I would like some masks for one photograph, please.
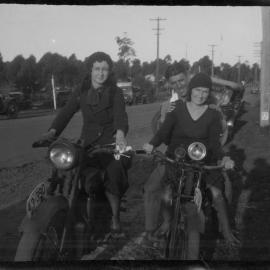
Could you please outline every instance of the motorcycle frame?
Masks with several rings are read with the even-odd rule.
[[[173,218],[170,231],[173,233],[171,236],[172,241],[170,241],[170,245],[169,249],[175,246],[176,236],[176,229],[178,225],[182,222],[181,218],[184,217],[184,224],[187,224],[186,217],[187,216],[183,214],[183,211],[185,211],[183,206],[187,202],[181,202],[181,199],[184,198],[190,199],[193,197],[189,195],[185,196],[182,192],[184,187],[184,184],[187,179],[187,171],[191,169],[186,168],[181,163],[177,165],[177,170],[181,170],[180,176],[178,177],[177,184],[177,191],[173,193],[172,205],[174,210],[173,211]],[[194,178],[196,173],[198,174],[197,179],[197,183],[196,187],[200,188],[202,176],[202,171],[201,169],[195,170],[197,169],[191,168],[193,174],[192,176],[194,180]]]

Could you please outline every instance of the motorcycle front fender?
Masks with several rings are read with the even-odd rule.
[[[55,214],[57,212],[61,210],[65,210],[68,211],[69,207],[68,201],[65,197],[61,196],[52,196],[54,197],[50,197],[45,201],[41,203],[33,217],[29,218],[28,216],[25,216],[19,228],[19,232],[35,232],[40,234],[41,233],[45,231],[51,219]]]
[[[197,231],[201,233],[203,233],[205,229],[205,216],[202,210],[201,209],[198,213],[197,206],[196,208],[195,204],[189,202],[185,204],[185,209],[187,220],[187,228],[189,232],[192,231]]]

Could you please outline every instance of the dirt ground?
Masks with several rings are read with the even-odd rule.
[[[240,118],[237,122],[236,129],[236,133],[231,142],[227,145],[226,150],[236,162],[236,169],[229,174],[233,184],[233,200],[230,210],[232,224],[238,232],[241,243],[241,247],[235,250],[227,250],[221,243],[216,253],[216,259],[221,263],[218,269],[266,269],[270,264],[267,263],[270,257],[270,232],[269,228],[270,220],[270,183],[268,180],[270,177],[270,143],[269,138],[270,134],[269,130],[260,128],[259,123],[259,96],[247,93],[245,97],[245,102],[244,109]],[[130,172],[130,179],[133,189],[129,189],[127,196],[127,202],[125,207],[130,210],[123,214],[124,218],[124,225],[129,231],[130,237],[134,236],[143,231],[142,186],[146,179],[150,169],[150,165],[138,159]],[[14,231],[24,211],[24,204],[20,203],[7,209],[0,211],[0,220],[9,220],[10,223],[5,222],[1,224],[0,239],[0,248],[2,252],[0,254],[0,260],[12,260],[12,251],[19,236],[14,236]],[[127,250],[124,255],[118,254],[118,258],[134,260],[155,259],[155,254],[138,247],[136,251]],[[26,174],[31,174],[33,169],[40,169],[45,177],[48,168],[43,164],[31,164],[32,168],[24,168]],[[141,129],[142,134],[145,138],[149,137],[149,130],[146,126]],[[239,264],[237,268],[233,268],[232,265],[226,264],[236,260]],[[115,247],[111,254],[116,253],[116,249],[123,245],[118,243],[118,247]],[[152,266],[156,269],[163,269],[160,264],[155,267],[153,262]],[[116,264],[116,269],[122,269],[120,263],[119,268]],[[138,132],[132,136],[141,136]],[[11,187],[6,186],[5,188],[10,191]],[[173,263],[169,269],[174,269]],[[10,239],[13,239],[12,248]],[[8,171],[2,171],[1,173],[8,173]],[[214,263],[213,269],[217,269]],[[138,269],[146,269],[144,268],[136,267]],[[9,252],[3,253],[9,249]]]

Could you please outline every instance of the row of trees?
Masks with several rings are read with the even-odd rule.
[[[80,82],[85,75],[87,71],[84,61],[77,59],[75,53],[69,57],[65,57],[57,53],[52,53],[48,52],[42,56],[38,62],[33,55],[26,59],[21,55],[16,56],[11,62],[4,62],[0,52],[0,89],[12,85],[27,95],[33,94],[41,89],[50,85],[52,73],[54,76],[56,86],[73,88]],[[119,48],[118,54],[119,58],[115,64],[114,71],[117,79],[123,80],[132,79],[136,85],[153,93],[153,84],[146,80],[145,76],[151,74],[155,75],[156,61],[146,62],[142,62],[136,57],[136,53],[133,47],[133,42],[125,35],[122,37],[115,37]],[[226,63],[222,63],[214,68],[214,72],[215,76],[232,81],[237,81],[239,74],[238,63],[232,66]],[[212,62],[207,55],[200,59],[191,65],[188,60],[184,59],[179,60],[193,73],[202,71],[210,75]],[[240,63],[240,80],[247,82],[253,81],[259,78],[259,74],[260,70],[258,64],[254,63],[252,67],[245,63]],[[163,59],[159,59],[159,64],[160,78],[162,78],[167,67],[174,62],[169,54]]]

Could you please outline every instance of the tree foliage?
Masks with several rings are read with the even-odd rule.
[[[32,55],[26,59],[21,55],[17,55],[11,62],[4,62],[0,52],[0,90],[2,85],[10,84],[15,85],[17,89],[24,92],[28,95],[37,92],[42,88],[51,87],[51,77],[54,75],[56,86],[74,88],[80,83],[87,72],[85,61],[78,60],[75,54],[65,57],[59,54],[47,52],[43,55],[39,61]],[[153,91],[153,85],[145,79],[145,75],[153,74],[155,77],[156,67],[156,60],[149,62],[142,62],[137,58],[135,58],[135,51],[132,47],[133,43],[128,37],[124,36],[123,38],[117,37],[119,48],[119,59],[114,64],[114,71],[116,79],[125,80],[131,79],[137,85],[146,89],[150,92]],[[239,64],[231,65],[227,63],[222,63],[218,66],[215,66],[214,70],[215,76],[228,80],[238,82]],[[173,62],[180,62],[192,73],[197,73],[199,70],[210,75],[212,63],[208,56],[204,56],[191,65],[185,58]],[[260,75],[260,66],[256,63],[251,66],[246,62],[240,64],[240,80],[247,82],[254,81],[259,81]],[[168,53],[163,59],[159,59],[159,65],[160,79],[162,79],[167,67],[173,63],[171,57]]]
[[[121,37],[117,36],[115,39],[117,43],[118,47],[118,53],[119,59],[124,60],[122,61],[127,62],[128,60],[129,64],[136,56],[135,48],[131,47],[135,44],[134,43],[130,38],[128,38],[126,33],[125,32],[123,37]]]

